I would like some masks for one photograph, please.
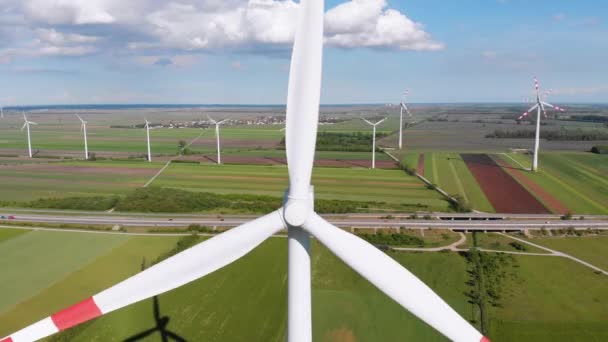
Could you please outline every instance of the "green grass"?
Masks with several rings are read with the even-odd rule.
[[[426,188],[416,177],[409,176],[400,170],[380,170],[333,168],[315,168],[313,172],[313,183],[315,187],[315,197],[325,199],[364,201],[371,201],[417,205],[418,203],[427,206],[432,210],[447,210],[447,203],[435,192]],[[281,197],[288,183],[286,166],[195,165],[189,164],[173,164],[152,184],[156,186],[174,188],[185,190],[207,192],[241,194],[255,194]]]
[[[29,231],[25,230],[15,229],[0,228],[0,243],[2,243],[6,241],[26,233]]]
[[[564,252],[594,265],[605,270],[608,270],[608,236],[585,236],[583,237],[551,238],[535,238],[531,240],[534,243],[559,251]]]
[[[517,278],[511,280],[508,286],[508,294],[503,300],[503,308],[495,308],[491,309],[490,338],[495,341],[608,341],[608,327],[604,318],[608,316],[608,296],[606,276],[594,274],[591,270],[575,262],[561,258],[551,257],[516,256],[519,265]]]
[[[608,166],[608,160],[607,156],[584,153],[547,153],[540,155],[539,164],[539,172],[526,172],[527,176],[570,209],[575,214],[608,214],[608,179],[603,174],[603,170]],[[529,157],[519,154],[510,154],[510,156],[519,161],[525,166],[529,165]],[[519,166],[508,158],[502,158],[515,168]]]
[[[0,281],[0,293],[4,294],[0,298],[0,313],[5,312],[21,302],[33,296],[52,284],[61,280],[65,277],[126,241],[128,237],[113,235],[81,234],[57,232],[34,231],[3,242],[0,246],[1,255],[0,266],[3,275]]]
[[[526,249],[525,251],[519,250],[509,244],[517,241],[501,235],[496,233],[477,233],[478,247],[484,249],[502,251],[518,252],[539,253],[548,254],[548,252],[530,245],[524,244]],[[473,234],[469,233],[467,235],[467,246],[472,248],[473,244]]]
[[[90,196],[117,195],[125,194],[136,188],[144,185],[164,164],[160,163],[109,161],[99,161],[97,162],[70,162],[47,164],[13,166],[0,169],[0,201],[28,201],[43,198],[56,198]]]
[[[410,168],[410,169],[417,170],[419,158],[420,158],[420,154],[418,153],[413,152],[410,152],[399,155],[402,157],[400,159],[402,164]]]
[[[285,238],[272,238],[238,261],[208,276],[159,297],[161,315],[170,318],[168,328],[189,341],[284,341],[286,332],[287,244]],[[519,267],[513,268],[517,276],[507,281],[501,307],[490,309],[491,323],[489,337],[494,341],[604,341],[608,336],[608,328],[602,318],[608,316],[608,294],[605,276],[599,275],[576,263],[562,258],[515,256]],[[410,314],[358,275],[317,242],[313,242],[312,252],[313,306],[313,340],[318,341],[446,341],[439,334]],[[173,248],[178,237],[132,237],[104,253],[84,251],[80,256],[95,255],[95,260],[73,268],[58,281],[43,280],[39,291],[8,311],[0,314],[0,335],[4,335],[78,301],[138,272],[144,258],[149,263]],[[466,297],[468,275],[465,258],[455,253],[389,253],[398,261],[423,280],[465,318],[472,319],[473,311]],[[147,300],[101,317],[62,336],[68,341],[100,341],[123,340],[154,326],[152,300]],[[7,279],[18,279],[17,285],[31,287],[24,277],[23,261],[5,265],[2,269],[19,275]],[[40,246],[28,244],[23,247],[23,253],[33,256]],[[0,243],[0,254],[6,255],[6,243],[36,233],[29,233]],[[56,234],[70,234],[82,244],[89,234],[70,233],[51,233]],[[38,269],[49,265],[47,260],[35,257]],[[58,242],[50,241],[49,246],[57,246]],[[13,293],[4,288],[1,293]]]
[[[444,153],[435,152],[431,153],[425,153],[425,174],[429,180],[451,195],[458,195],[468,203],[471,208],[479,211],[493,213],[494,209],[459,154],[455,153]]]
[[[4,336],[26,325],[82,300],[139,272],[144,259],[150,262],[154,260],[161,254],[173,248],[179,237],[128,237],[118,236],[120,243],[114,245],[112,249],[106,248],[101,254],[97,250],[99,245],[104,244],[108,237],[104,235],[75,233],[62,233],[52,232],[47,234],[50,242],[43,249],[50,249],[54,247],[68,247],[67,243],[71,242],[80,244],[85,247],[91,247],[79,251],[79,258],[72,257],[73,260],[64,258],[52,264],[40,257],[22,258],[28,265],[32,265],[39,269],[50,267],[54,269],[58,268],[62,271],[60,277],[36,279],[38,289],[28,297],[20,300],[19,304],[8,311],[0,313],[0,335]],[[9,279],[18,279],[16,285],[29,288],[34,285],[28,283],[34,272],[14,264],[5,269],[13,274],[18,274],[18,277]],[[36,246],[27,245],[24,249],[24,253],[34,253]],[[0,252],[4,255],[5,248],[0,244]],[[4,294],[15,293],[2,289]],[[75,250],[70,248],[65,253]]]

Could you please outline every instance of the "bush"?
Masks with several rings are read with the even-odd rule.
[[[591,150],[592,153],[599,154],[608,154],[608,146],[604,145],[605,146],[601,146],[597,145],[599,146],[593,146]]]
[[[92,210],[99,211],[108,210],[114,208],[121,198],[115,196],[110,197],[77,197],[57,198],[41,199],[29,202],[21,205],[30,208],[58,209],[67,210],[69,209],[74,210]]]
[[[401,246],[405,245],[410,246],[424,247],[424,240],[418,237],[402,234],[392,233],[394,234],[385,234],[381,232],[377,234],[362,234],[358,235],[358,236],[375,245],[380,245]]]
[[[515,249],[519,251],[526,251],[528,250],[526,246],[524,244],[517,242],[510,242],[509,245]]]

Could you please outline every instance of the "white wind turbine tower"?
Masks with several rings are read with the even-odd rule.
[[[380,124],[386,120],[386,118],[383,119],[375,123],[373,123],[363,118],[361,119],[373,127],[372,150],[372,169],[375,169],[375,163],[376,157],[375,159],[376,149],[376,127]]]
[[[521,120],[528,116],[533,110],[537,110],[535,141],[533,161],[532,169],[531,170],[535,172],[538,171],[538,157],[540,141],[540,130],[541,110],[544,114],[545,118],[547,117],[546,112],[546,107],[548,107],[564,113],[565,109],[551,104],[545,101],[543,97],[541,97],[539,83],[537,78],[535,78],[536,104],[518,118],[518,120]],[[550,90],[545,93],[545,98],[550,94]]]
[[[148,162],[150,162],[152,161],[150,139],[150,123],[145,117],[145,124],[147,140],[147,156]]]
[[[217,165],[221,164],[221,155],[220,136],[220,125],[227,121],[229,119],[225,119],[223,120],[218,122],[210,117],[209,115],[208,117],[209,121],[213,124],[215,125],[216,142],[217,148]]]
[[[82,119],[78,114],[75,114],[77,117],[81,122],[81,130],[83,133],[84,139],[85,159],[86,160],[90,159],[89,158],[88,148],[87,133],[87,126],[86,128],[87,122]]]
[[[399,139],[399,149],[402,149],[403,141],[403,117],[404,111],[411,117],[412,115],[408,108],[406,104],[406,99],[409,94],[409,90],[406,90],[403,95],[402,102],[401,100],[400,107],[400,118]]]
[[[21,129],[22,132],[26,127],[27,129],[28,149],[28,154],[31,159],[32,157],[32,151],[31,138],[30,125],[37,125],[37,123],[29,121],[26,116],[27,115],[23,114],[24,121],[24,125]]]
[[[276,233],[288,228],[288,304],[287,339],[291,342],[308,342],[312,341],[310,234],[361,275],[398,303],[451,340],[459,342],[489,341],[421,281],[388,255],[358,237],[331,224],[315,213],[311,180],[318,124],[322,65],[324,0],[301,0],[292,58],[288,91],[286,149],[288,163],[289,185],[284,198],[284,207],[276,211],[216,236],[159,263],[126,280],[87,299],[21,330],[5,339],[14,342],[34,341],[145,299],[153,297],[191,282],[211,273],[239,259]]]

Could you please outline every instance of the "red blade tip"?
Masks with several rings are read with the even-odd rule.
[[[491,342],[489,338],[488,340],[488,338],[484,336],[484,338],[483,336],[480,342]]]

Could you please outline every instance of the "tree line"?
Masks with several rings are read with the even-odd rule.
[[[608,140],[608,133],[600,130],[568,129],[562,129],[558,130],[547,130],[539,132],[542,139],[557,141],[595,141]],[[522,129],[516,130],[506,130],[498,129],[493,132],[486,135],[485,138],[504,139],[528,139],[535,138],[535,130]]]

